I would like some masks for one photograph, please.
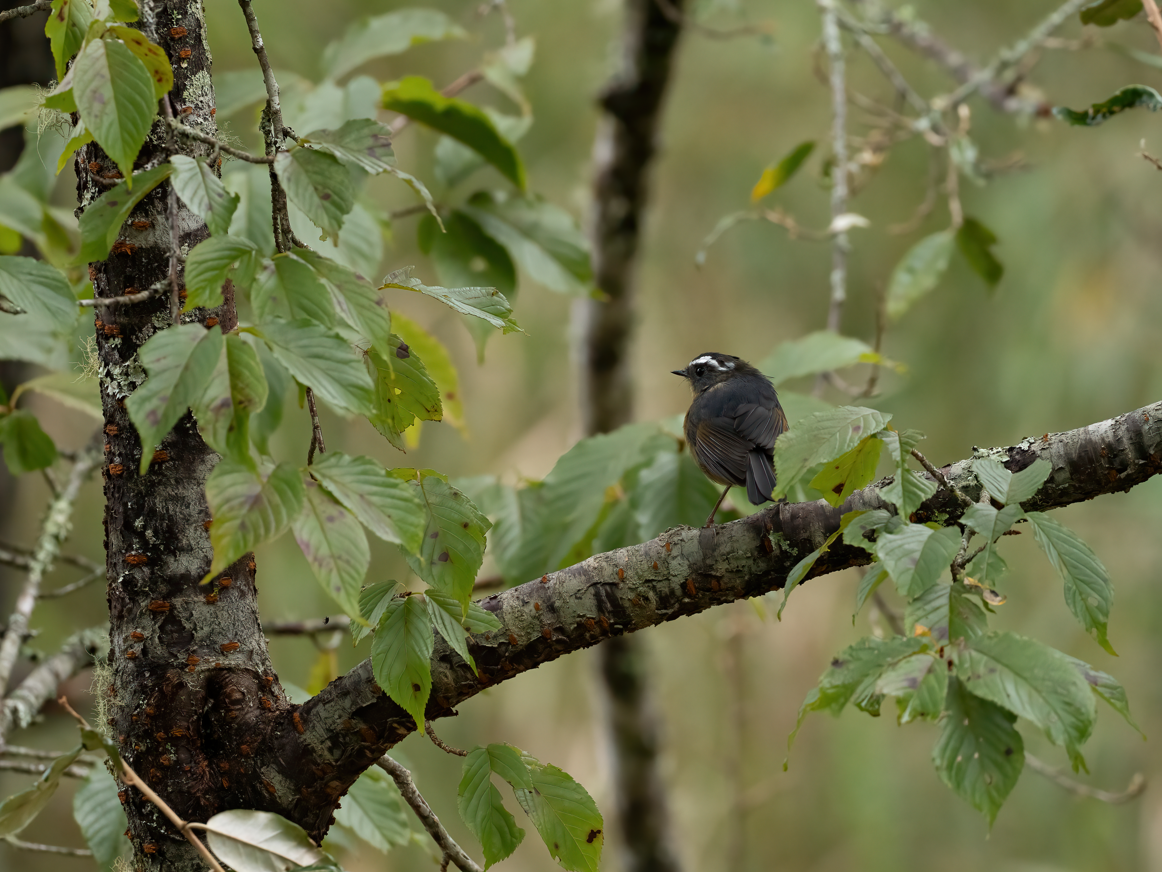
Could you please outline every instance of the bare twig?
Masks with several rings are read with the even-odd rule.
[[[84,164],[89,178],[100,186],[108,188],[114,187],[123,181],[123,177],[119,173],[109,177],[98,174],[90,165]]]
[[[1155,0],[1142,0],[1143,6],[1146,12],[1147,18],[1162,49],[1162,16]]]
[[[28,573],[18,596],[4,636],[0,641],[0,706],[4,701],[7,686],[17,659],[22,642],[30,624],[30,617],[36,603],[40,585],[44,576],[51,568],[58,556],[61,545],[71,530],[71,517],[75,501],[82,485],[99,463],[102,455],[98,441],[93,441],[74,464],[64,490],[50,502]],[[6,718],[0,720],[0,743],[2,745],[7,725]]]
[[[155,285],[143,291],[109,298],[96,298],[79,300],[78,305],[84,308],[113,305],[114,304],[129,304],[142,302],[151,298],[159,291]]]
[[[308,453],[308,466],[313,463],[316,452],[325,453],[326,449],[316,406],[315,398],[311,388],[307,387],[305,393],[312,424],[312,437]]]
[[[773,25],[769,22],[739,25],[728,28],[715,28],[704,24],[683,13],[671,0],[655,0],[657,6],[664,16],[672,23],[690,31],[711,39],[724,40],[750,36],[764,36],[773,33]]]
[[[832,140],[833,162],[831,198],[831,221],[848,211],[848,159],[846,135],[846,106],[845,61],[834,0],[817,0],[822,16],[824,45],[829,64],[829,82],[832,94]],[[827,329],[840,333],[843,310],[846,300],[847,258],[850,248],[847,233],[836,233],[832,241],[833,251],[830,280],[831,292]]]
[[[222,152],[249,163],[260,164],[272,164],[274,160],[274,155],[259,156],[239,149],[234,148],[215,138],[182,124],[179,120],[171,119],[168,123],[173,130],[178,134],[202,143],[213,146]]]
[[[883,597],[878,589],[872,594],[872,599],[875,606],[883,616],[894,633],[898,635],[905,635],[902,615],[895,609],[889,605]]]
[[[964,507],[972,506],[973,501],[958,488],[953,485],[939,468],[935,467],[921,452],[914,448],[909,452],[941,486],[956,496]]]
[[[90,584],[97,579],[104,578],[106,573],[106,569],[101,567],[86,575],[74,582],[51,590],[38,592],[37,596],[39,600],[58,598],[65,596],[83,588]]]
[[[425,721],[425,732],[434,744],[446,753],[457,756],[463,757],[467,757],[467,752],[449,745],[439,738],[434,729],[430,721]]]
[[[1140,156],[1160,170],[1162,170],[1162,160],[1148,153],[1144,149],[1140,151]]]
[[[483,872],[480,866],[475,863],[453,839],[444,828],[416,787],[409,771],[389,756],[384,755],[375,764],[391,776],[405,801],[412,809],[423,826],[446,857],[462,872]]]
[[[78,857],[93,857],[91,850],[80,848],[71,848],[60,846],[28,842],[10,836],[5,839],[6,844],[17,849],[31,851]]]
[[[31,4],[0,12],[0,23],[17,18],[26,18],[42,11],[48,11],[51,7],[51,0],[38,0]]]
[[[350,618],[345,615],[310,620],[264,623],[262,629],[265,634],[290,636],[303,635],[309,636],[337,632],[342,632],[348,629],[350,625]]]
[[[428,207],[424,202],[407,207],[392,211],[388,213],[388,218],[392,221],[417,214],[429,213]]]
[[[1026,751],[1025,758],[1026,765],[1032,770],[1054,782],[1068,791],[1082,797],[1092,798],[1113,805],[1123,804],[1141,797],[1147,786],[1147,778],[1141,773],[1135,773],[1124,791],[1116,793],[1105,791],[1082,784],[1066,776],[1048,764]]]
[[[40,775],[44,773],[51,765],[38,763],[7,760],[0,760],[0,770],[12,771]],[[73,764],[65,769],[62,774],[69,777],[81,779],[87,778],[91,770],[91,766]]]

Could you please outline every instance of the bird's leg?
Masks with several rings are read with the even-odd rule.
[[[717,512],[727,495],[732,485],[727,485],[714,507],[704,527],[711,527],[713,524],[715,516]]]

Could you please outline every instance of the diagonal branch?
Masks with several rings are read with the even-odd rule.
[[[48,11],[51,7],[51,0],[35,0],[37,1],[29,5],[21,6],[0,12],[0,23],[17,18],[26,18],[42,11]]]
[[[106,625],[81,631],[68,639],[58,652],[36,666],[8,696],[0,707],[0,737],[5,736],[13,728],[19,729],[29,726],[46,702],[55,698],[57,689],[61,682],[76,675],[91,665],[108,649],[108,631]]]

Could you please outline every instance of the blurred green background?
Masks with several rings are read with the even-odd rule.
[[[990,833],[982,818],[940,783],[928,759],[937,729],[851,711],[838,720],[813,715],[800,733],[787,773],[781,767],[799,704],[833,653],[870,631],[868,611],[850,623],[857,572],[827,576],[798,589],[780,624],[743,602],[644,632],[665,736],[664,774],[673,807],[673,840],[687,870],[1101,870],[1162,869],[1162,602],[1162,482],[1155,480],[1130,492],[1055,513],[1088,541],[1108,566],[1118,591],[1109,635],[1121,658],[1109,657],[1071,620],[1057,577],[1027,534],[1004,542],[1012,570],[993,626],[1037,637],[1120,678],[1148,743],[1106,709],[1086,753],[1092,785],[1118,791],[1139,771],[1152,783],[1141,800],[1116,807],[1077,798],[1027,769]],[[977,98],[970,130],[987,160],[1018,165],[981,188],[961,179],[964,209],[996,231],[1006,275],[992,296],[958,256],[939,287],[886,333],[884,352],[908,370],[884,376],[875,405],[929,436],[921,449],[938,464],[970,456],[973,445],[992,446],[1099,421],[1162,398],[1159,173],[1138,152],[1162,153],[1162,120],[1139,109],[1096,129],[1071,128],[1056,120],[1002,117]],[[774,21],[773,35],[721,41],[685,34],[666,111],[642,251],[634,359],[640,421],[681,413],[689,402],[685,384],[668,373],[704,350],[720,350],[759,361],[779,343],[824,327],[831,247],[794,239],[774,224],[746,223],[722,237],[698,270],[693,255],[721,215],[743,208],[762,168],[807,138],[821,141],[803,172],[770,199],[807,227],[826,227],[829,195],[822,174],[831,114],[815,4],[748,1],[737,10],[720,3],[711,22]],[[580,435],[572,300],[522,280],[514,314],[529,334],[492,338],[483,366],[459,318],[431,301],[400,291],[396,306],[446,342],[459,368],[468,436],[445,424],[424,425],[420,447],[402,456],[370,428],[323,413],[329,446],[397,465],[432,467],[453,475],[499,474],[508,481],[542,477]],[[512,0],[519,35],[535,35],[538,55],[526,85],[536,122],[520,144],[534,189],[585,220],[598,91],[615,67],[621,6],[616,0],[576,3]],[[572,773],[612,819],[607,747],[591,651],[546,666],[472,699],[439,731],[456,746],[505,740]],[[908,219],[924,196],[929,146],[914,139],[889,153],[850,204],[872,227],[855,231],[844,333],[872,340],[876,297],[903,252],[921,236],[949,225],[943,199],[919,229],[901,237],[885,228]],[[275,68],[317,78],[322,47],[357,17],[396,8],[392,2],[257,0],[255,6]],[[1132,82],[1159,86],[1160,71],[1103,45],[1043,50],[1030,80],[1052,104],[1081,108]],[[980,61],[1015,41],[1056,5],[1048,2],[927,2],[914,8],[944,38]],[[472,40],[421,46],[360,69],[382,81],[418,72],[446,85],[504,41],[499,17],[478,18],[477,1],[436,3],[475,34]],[[263,620],[305,619],[335,612],[288,536],[257,554]],[[455,813],[459,763],[414,735],[398,748],[436,812],[471,854],[479,852]],[[241,13],[230,0],[207,0],[206,13],[215,75],[255,65]],[[97,586],[38,608],[36,646],[48,651],[75,628],[103,622],[104,592]],[[32,543],[46,492],[42,480],[26,475],[0,541]],[[383,856],[363,846],[343,858],[351,872],[435,868],[424,848],[413,846]],[[380,270],[415,264],[420,278],[436,280],[415,242],[415,216],[394,222]],[[305,687],[320,654],[306,639],[271,639],[281,678]],[[100,488],[91,484],[79,508],[72,549],[101,560]],[[79,447],[92,428],[89,420],[45,401],[33,406],[61,447]],[[413,124],[395,143],[401,167],[431,182],[433,134]],[[80,845],[64,792],[22,837]],[[954,87],[936,67],[881,42],[926,97]],[[1144,21],[1084,35],[1158,56],[1158,45]],[[889,102],[890,89],[863,55],[851,53],[848,80],[868,97]],[[308,417],[294,408],[275,448],[282,458],[300,457],[310,440]],[[413,205],[413,193],[393,179],[373,179],[366,198],[384,212]],[[504,868],[518,872],[556,867],[519,811],[529,837]],[[83,860],[47,858],[0,848],[0,869],[84,868]],[[13,741],[61,748],[73,742],[73,730],[59,713],[49,713],[52,730],[14,735]],[[404,561],[376,539],[370,581],[407,577]],[[254,109],[221,121],[249,147],[257,147]],[[1067,759],[1025,723],[1028,750],[1063,768]],[[504,97],[479,84],[463,97],[514,111]],[[368,654],[343,641],[336,650],[341,672]],[[0,796],[16,791],[32,778],[1,773]],[[7,610],[18,579],[5,572],[0,603]],[[611,832],[602,868],[622,869]],[[851,133],[866,134],[867,114],[851,108]],[[466,187],[504,187],[488,169]],[[1084,36],[1076,17],[1058,33],[1066,41]],[[61,178],[59,200],[71,204],[72,179]],[[83,700],[89,678],[80,678],[69,695]]]

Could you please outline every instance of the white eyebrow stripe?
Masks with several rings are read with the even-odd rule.
[[[723,371],[724,367],[714,358],[709,356],[703,356],[696,359],[692,360],[688,366],[694,366],[698,364],[704,364],[713,365],[718,371]],[[733,368],[733,364],[729,364],[730,368]]]

